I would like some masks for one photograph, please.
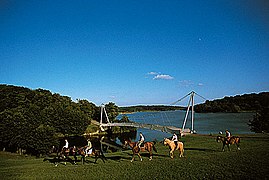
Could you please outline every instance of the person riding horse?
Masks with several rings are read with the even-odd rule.
[[[138,147],[140,148],[140,147],[142,144],[142,142],[143,144],[145,140],[144,136],[140,131],[140,139],[137,144]]]
[[[68,150],[69,146],[69,143],[67,139],[65,139],[65,144],[62,149],[64,151]]]
[[[88,155],[88,157],[91,153],[92,155],[92,144],[90,140],[88,139],[87,141],[88,143],[85,150],[86,156]]]
[[[178,141],[178,137],[175,132],[172,137],[172,140],[175,144],[177,148]]]
[[[231,137],[231,133],[226,129],[225,133],[226,131],[226,141],[229,142]]]

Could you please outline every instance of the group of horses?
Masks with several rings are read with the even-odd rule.
[[[56,165],[54,166],[58,166],[58,164],[62,162],[66,165],[66,162],[69,162],[75,165],[78,160],[78,157],[81,157],[81,161],[83,165],[84,164],[86,160],[86,156],[90,156],[95,157],[95,159],[94,163],[96,163],[99,157],[100,158],[101,158],[104,163],[106,159],[102,150],[101,149],[97,149],[93,147],[89,151],[87,146],[79,147],[73,146],[73,147],[58,149],[54,145],[50,151],[50,155],[52,153],[56,153],[56,157],[52,160],[49,161],[51,161]],[[49,159],[45,159],[43,160],[47,160]],[[72,156],[73,158],[73,159],[71,158]],[[88,153],[89,152],[91,153]]]
[[[157,154],[157,150],[155,147],[156,142],[145,142],[143,146],[139,147],[138,147],[136,142],[133,142],[129,140],[125,140],[125,146],[129,145],[132,150],[133,153],[131,161],[132,163],[134,160],[136,154],[140,159],[141,162],[142,160],[142,156],[141,158],[140,152],[148,151],[149,153],[149,160],[152,160],[153,154],[153,149]],[[163,144],[169,146],[170,151],[169,153],[171,158],[173,159],[174,157],[174,152],[175,150],[179,150],[180,157],[184,157],[183,155],[184,151],[183,144],[182,142],[178,142],[177,145],[171,140],[167,138],[165,138],[163,142]]]
[[[95,157],[95,159],[94,163],[96,163],[99,157],[100,158],[101,158],[104,163],[106,159],[106,158],[101,148],[99,149],[92,147],[91,151],[91,155],[87,153],[87,146],[82,146],[84,147],[76,147],[64,148],[60,150],[54,147],[52,148],[51,153],[57,153],[57,155],[54,163],[55,163],[56,167],[60,161],[62,161],[66,164],[67,160],[75,165],[78,160],[79,155],[83,164],[85,163],[86,156],[88,155],[94,157]],[[157,150],[155,146],[156,142],[144,142],[144,144],[139,147],[137,142],[133,142],[129,139],[124,141],[124,145],[125,149],[128,145],[132,150],[132,157],[131,162],[133,162],[135,158],[136,154],[142,162],[142,158],[140,154],[142,152],[148,152],[149,154],[149,160],[152,160],[153,156],[153,152],[154,150],[157,154]],[[169,147],[169,154],[172,160],[174,157],[174,153],[177,149],[179,153],[179,157],[184,157],[184,147],[183,142],[178,141],[176,146],[175,142],[167,138],[163,139],[163,144]],[[238,150],[240,150],[239,144],[240,142],[240,137],[234,136],[233,136],[228,139],[225,137],[221,136],[217,136],[216,141],[218,142],[222,142],[223,146],[222,147],[222,151],[224,151],[224,147],[227,146],[229,151],[230,149],[230,145],[234,144],[236,145]],[[69,157],[73,155],[73,159]]]

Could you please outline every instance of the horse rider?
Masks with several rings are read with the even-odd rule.
[[[177,149],[178,139],[178,137],[175,132],[172,137],[172,140],[175,144]]]
[[[140,139],[137,144],[137,145],[140,149],[141,144],[144,143],[145,139],[143,134],[140,132]]]
[[[62,150],[68,149],[69,145],[68,141],[69,140],[65,139],[65,144],[62,149],[64,149]]]
[[[86,152],[86,156],[91,154],[92,152],[92,144],[90,140],[88,138],[87,142],[88,142],[87,146],[85,150]]]
[[[231,133],[226,129],[225,133],[226,131],[226,138],[227,142],[229,142],[231,137]]]

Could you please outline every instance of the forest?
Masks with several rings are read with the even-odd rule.
[[[238,96],[225,97],[222,99],[218,99],[211,101],[207,100],[205,103],[201,104],[195,105],[194,110],[195,108],[195,112],[199,113],[220,112],[234,112],[232,113],[241,112],[255,112],[267,107],[269,107],[269,92],[262,92],[258,94],[252,93],[253,94],[236,95]]]
[[[185,107],[177,106],[173,106],[157,105],[139,105],[135,106],[121,107],[119,107],[119,111],[122,113],[128,113],[137,112],[154,111],[170,111],[179,110],[183,110],[187,109]]]
[[[72,101],[70,97],[65,96],[55,93],[54,94],[47,90],[39,89],[33,90],[23,87],[7,85],[0,85],[0,146],[1,150],[13,151],[19,149],[23,149],[28,153],[37,155],[46,153],[54,145],[59,144],[58,137],[66,137],[76,135],[82,135],[90,124],[92,120],[100,121],[100,107],[86,100],[77,100],[77,102]],[[110,121],[120,121],[115,119],[119,113],[119,109],[114,103],[110,102],[105,107]],[[125,117],[122,121],[129,121]]]

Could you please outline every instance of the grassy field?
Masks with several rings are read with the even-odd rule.
[[[106,164],[99,159],[95,165],[93,158],[87,158],[87,163],[83,165],[79,162],[76,166],[68,162],[67,165],[61,164],[57,167],[52,163],[41,158],[29,157],[21,156],[5,152],[0,152],[0,178],[3,179],[269,179],[269,134],[256,134],[254,135],[242,135],[241,144],[241,150],[237,151],[235,146],[231,146],[231,151],[221,152],[221,143],[217,143],[214,136],[201,136],[195,135],[183,137],[181,140],[184,142],[185,148],[184,158],[180,158],[177,152],[174,159],[170,159],[168,147],[164,146],[160,143],[156,143],[156,147],[159,153],[154,153],[153,160],[149,162],[147,153],[142,153],[143,159],[141,163],[137,156],[132,164],[131,161],[131,150],[113,153],[109,153],[105,154],[107,158]]]

